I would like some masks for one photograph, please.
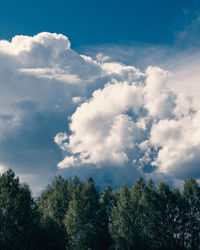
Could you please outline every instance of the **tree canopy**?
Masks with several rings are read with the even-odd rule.
[[[60,250],[69,249],[75,250],[79,249],[84,250],[105,250],[109,249],[124,250],[197,250],[200,246],[200,186],[194,178],[186,179],[182,191],[177,188],[171,189],[167,183],[161,182],[156,186],[151,179],[146,181],[141,177],[134,183],[133,187],[129,188],[124,184],[117,190],[112,190],[111,186],[107,185],[103,190],[99,190],[91,177],[86,181],[82,181],[76,176],[69,179],[65,179],[60,176],[56,177],[41,193],[39,197],[33,198],[28,185],[20,183],[19,179],[12,170],[9,170],[0,175],[0,249],[11,250],[52,250],[56,249]]]

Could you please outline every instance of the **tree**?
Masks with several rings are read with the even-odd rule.
[[[180,244],[177,244],[177,235],[175,232],[177,232],[177,222],[179,209],[177,205],[178,204],[176,200],[177,199],[177,195],[171,191],[169,186],[166,182],[161,182],[158,186],[157,190],[158,196],[157,198],[158,200],[157,217],[158,215],[159,222],[157,226],[157,234],[160,240],[159,243],[160,249],[166,250],[170,248],[171,249],[180,249]]]
[[[148,180],[145,187],[140,200],[139,199],[139,204],[141,221],[140,228],[141,226],[143,232],[143,236],[145,240],[142,249],[151,249],[156,250],[154,249],[159,249],[159,242],[160,240],[157,234],[157,226],[159,222],[159,220],[157,216],[158,203],[158,199],[155,185],[151,179],[149,180]]]
[[[67,211],[71,195],[68,189],[68,180],[63,179],[60,175],[53,180],[52,184],[47,187],[40,196],[37,201],[39,216],[39,222],[40,226],[39,230],[40,232],[38,244],[38,249],[58,249],[63,250],[61,249],[66,249],[67,243],[67,235],[64,224],[64,218]]]
[[[139,204],[139,202],[142,196],[146,186],[145,180],[141,177],[139,177],[136,181],[132,189],[131,190],[131,199],[134,205],[134,209],[138,209],[137,208]]]
[[[72,199],[69,204],[69,208],[66,214],[65,221],[65,226],[69,237],[69,241],[70,249],[100,249],[99,233],[100,227],[100,213],[99,194],[92,179],[93,178],[89,178],[87,182],[82,185],[76,185],[73,190],[72,195]]]
[[[120,189],[118,199],[116,204],[113,208],[111,216],[110,231],[114,244],[114,248],[117,249],[128,249],[126,250],[134,249],[135,232],[134,228],[133,213],[132,206],[130,198],[130,192],[128,188],[125,184],[123,184]]]
[[[111,221],[111,217],[112,211],[114,204],[116,204],[116,198],[115,194],[112,190],[110,185],[107,185],[105,189],[103,191],[101,197],[101,204],[100,202],[101,210],[101,233],[102,231],[101,239],[102,237],[101,243],[102,249],[108,249],[111,244],[112,244],[112,239],[109,230],[109,225]]]
[[[144,191],[146,186],[146,184],[145,180],[141,177],[139,177],[136,181],[132,189],[131,190],[131,201],[133,209],[134,224],[135,232],[135,249],[145,249],[145,240],[143,228],[143,204],[141,203],[141,199],[143,196]]]
[[[185,198],[178,188],[174,188],[172,192],[173,194],[173,200],[174,208],[173,215],[174,219],[173,228],[173,238],[175,249],[180,249],[182,250],[187,249],[186,245],[187,232],[188,216],[187,214],[188,204]]]
[[[187,202],[187,216],[188,218],[186,235],[185,240],[186,238],[186,246],[190,249],[194,250],[199,249],[200,235],[200,189],[195,179],[191,178],[187,180],[186,180],[184,184],[183,195],[184,197]]]
[[[71,196],[70,191],[69,193],[68,181],[64,179],[60,176],[58,176],[53,180],[52,184],[47,187],[42,193],[38,199],[37,204],[38,202],[38,210],[41,211],[42,215],[45,217],[49,217],[53,218],[61,227],[63,224],[63,220],[67,210]]]
[[[29,188],[26,184],[20,184],[19,178],[15,176],[14,172],[12,170],[8,170],[0,176],[0,248],[3,249],[15,250],[18,249],[22,250],[31,248],[31,239],[32,241],[31,235],[33,227],[32,221],[33,213],[33,207],[34,203]]]

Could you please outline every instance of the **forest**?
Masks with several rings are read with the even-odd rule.
[[[38,197],[34,198],[28,185],[21,183],[19,179],[11,169],[0,175],[0,249],[4,250],[62,250],[66,249],[79,250],[87,250],[91,249],[102,250],[106,249],[129,250],[174,250],[199,249],[200,243],[200,188],[196,180],[192,178],[185,180],[183,188],[180,190],[177,188],[171,189],[167,183],[161,182],[157,185],[150,179],[146,181],[140,176],[130,189],[124,184],[117,190],[112,190],[112,187],[108,185],[102,190],[97,187],[91,177],[86,181],[82,181],[77,177],[66,179],[60,176],[56,177],[41,193]]]

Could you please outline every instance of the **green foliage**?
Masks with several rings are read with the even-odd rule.
[[[68,249],[73,250],[107,250],[112,249],[123,250],[197,250],[200,246],[200,188],[196,180],[192,178],[186,180],[182,192],[176,188],[171,190],[167,183],[162,182],[156,187],[152,180],[145,181],[141,176],[135,183],[130,190],[124,183],[119,190],[114,191],[108,184],[100,194],[91,177],[85,182],[80,181],[78,177],[71,178],[68,180],[64,179],[60,176],[55,178],[51,184],[44,190],[38,198],[34,201],[28,186],[20,183],[12,170],[9,170],[0,176],[0,249],[11,250],[64,250]]]
[[[100,210],[101,214],[101,233],[102,231],[101,239],[102,237],[101,243],[102,249],[108,249],[111,244],[112,246],[112,239],[111,235],[109,231],[109,225],[111,221],[111,216],[114,204],[116,204],[116,197],[110,185],[107,185],[105,189],[103,191],[101,195],[101,200],[100,204],[101,208]]]
[[[194,250],[199,249],[200,235],[200,189],[195,179],[191,178],[187,180],[186,179],[184,186],[183,195],[186,201],[187,207],[187,223],[185,235],[186,244],[186,248]]]
[[[69,241],[70,249],[100,249],[99,246],[100,240],[99,242],[100,219],[100,211],[99,194],[92,179],[90,177],[87,182],[82,185],[77,184],[74,189],[72,195],[72,200],[70,201],[69,208],[66,214],[65,220],[65,224],[67,232],[69,236]]]
[[[70,199],[70,193],[68,190],[68,181],[63,179],[61,176],[59,176],[55,178],[55,179],[52,183],[52,184],[48,186],[46,190],[42,192],[41,196],[38,199],[38,208],[41,212],[44,217],[48,217],[52,218],[61,226],[62,226],[62,222],[65,214],[67,210]]]
[[[156,188],[152,180],[148,180],[144,189],[142,193],[141,199],[139,201],[139,205],[141,221],[140,227],[142,228],[142,236],[145,241],[143,244],[142,248],[145,249],[159,249],[158,247],[158,243],[157,239],[158,239],[157,233],[158,219],[157,214],[158,202]]]
[[[64,225],[63,221],[66,213],[67,212],[71,194],[70,193],[68,185],[68,181],[59,176],[55,178],[51,185],[50,185],[44,190],[40,196],[37,201],[37,210],[39,214],[39,227],[38,229],[40,233],[39,235],[39,239],[37,248],[40,249],[60,249],[58,250],[66,249],[67,241],[67,234]]]
[[[134,243],[134,226],[132,206],[130,196],[130,192],[128,188],[124,183],[120,188],[119,193],[119,197],[116,204],[113,208],[111,217],[110,232],[112,237],[114,241],[114,248],[117,249],[133,249]]]
[[[14,173],[11,169],[6,172],[0,176],[0,249],[27,249],[27,246],[31,245],[32,222],[33,202],[29,188],[27,185],[21,185],[18,178],[16,178]]]
[[[159,240],[158,249],[169,249],[167,248],[173,249],[177,249],[178,245],[177,244],[177,238],[174,232],[176,232],[176,226],[177,210],[176,197],[171,190],[170,191],[169,185],[164,182],[161,182],[158,187],[157,191],[158,195],[158,206],[157,208],[158,216],[157,235]]]

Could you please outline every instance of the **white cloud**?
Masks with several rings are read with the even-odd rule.
[[[105,55],[102,53],[98,53],[96,56],[96,60],[101,63],[103,63],[108,60],[110,59],[110,57],[106,55]]]
[[[0,43],[0,52],[5,54],[14,55],[18,56],[20,53],[29,52],[38,46],[44,46],[45,48],[52,47],[52,44],[54,44],[53,49],[54,47],[54,52],[55,56],[59,54],[59,52],[65,50],[70,49],[70,43],[67,37],[61,34],[42,32],[32,37],[28,36],[18,35],[12,38],[11,42],[5,40],[1,40]]]
[[[66,36],[44,32],[33,37],[25,36],[16,36],[10,41],[0,41],[0,154],[2,166],[10,166],[23,176],[28,176],[27,180],[36,178],[37,174],[44,176],[47,172],[49,179],[59,171],[79,172],[83,174],[84,169],[89,175],[89,168],[104,171],[105,174],[107,169],[112,169],[118,173],[126,172],[128,168],[135,169],[130,171],[136,176],[139,171],[144,171],[147,165],[156,176],[160,173],[170,174],[183,179],[193,173],[199,176],[199,162],[200,134],[198,125],[200,121],[199,58],[192,56],[181,65],[174,62],[180,68],[174,68],[171,73],[158,67],[149,66],[143,73],[132,65],[128,66],[102,53],[92,56],[80,55],[70,48],[70,42]],[[128,50],[125,56],[129,56],[131,50]],[[58,150],[57,145],[63,150]]]
[[[62,169],[63,168],[67,168],[72,166],[76,166],[76,167],[80,165],[77,158],[76,158],[72,156],[66,156],[63,161],[62,161],[58,163],[58,167]]]
[[[178,98],[181,94],[182,95],[190,97],[190,102],[194,102],[190,105],[194,106],[199,109],[200,107],[200,101],[199,103],[200,95],[200,73],[199,69],[200,65],[200,55],[199,51],[188,51],[185,56],[180,56],[179,61],[174,67],[173,65],[171,77],[167,80],[171,88],[177,93],[178,93]]]
[[[53,67],[55,68],[31,68],[19,69],[20,72],[30,75],[34,75],[39,78],[42,78],[51,79],[72,84],[80,83],[80,80],[78,76],[73,74],[68,73],[68,71],[67,69],[63,69],[58,67]]]
[[[85,101],[85,98],[78,96],[76,96],[72,98],[73,103],[78,104]]]
[[[146,71],[147,76],[146,81],[146,85],[144,89],[145,93],[145,98],[146,104],[145,106],[148,110],[151,116],[157,117],[160,119],[171,118],[173,115],[173,110],[176,104],[175,103],[176,96],[175,95],[169,88],[166,83],[166,82],[168,78],[169,72],[163,70],[157,67],[148,67]]]
[[[194,173],[199,176],[200,158],[200,129],[199,125],[200,121],[200,113],[198,112],[184,117],[179,120],[163,120],[158,123],[154,125],[151,131],[151,136],[150,140],[153,145],[161,148],[155,161],[154,164],[158,166],[158,171],[165,173],[173,173],[177,176],[185,175],[188,176],[193,175],[193,171]]]
[[[145,76],[144,75],[144,74],[134,67],[132,66],[127,66],[117,62],[105,62],[101,64],[101,66],[105,75],[112,75],[116,80],[125,81],[134,81],[139,79]]]
[[[120,69],[121,65],[109,63],[103,63],[102,67],[106,73],[116,79],[107,84],[104,88],[94,91],[91,98],[76,109],[75,113],[71,117],[69,141],[64,150],[70,153],[58,166],[63,168],[71,166],[78,166],[86,164],[95,164],[103,167],[106,162],[121,166],[125,166],[132,158],[134,167],[144,167],[148,165],[156,166],[156,172],[164,173],[169,175],[186,176],[192,171],[197,172],[199,163],[198,156],[199,152],[200,138],[199,129],[197,125],[199,121],[199,116],[192,96],[187,96],[187,93],[177,92],[172,86],[172,79],[174,79],[169,72],[157,67],[148,67],[144,74],[131,67]],[[124,70],[136,74],[130,78],[126,77],[127,81],[118,81],[118,75],[123,76]],[[191,163],[191,168],[185,167]],[[132,80],[137,78],[137,83]]]
[[[126,82],[114,82],[106,85],[103,90],[99,89],[94,92],[92,97],[89,101],[82,104],[71,117],[71,121],[70,128],[73,134],[69,137],[68,150],[74,154],[78,154],[79,162],[82,164],[90,163],[97,164],[101,162],[111,162],[121,166],[128,161],[128,157],[126,151],[134,147],[134,145],[142,134],[145,129],[144,124],[139,120],[134,122],[126,113],[127,111],[134,113],[134,115],[139,115],[139,109],[143,106],[142,94],[142,89],[134,84],[130,85]],[[64,161],[61,166],[64,167]]]
[[[1,106],[0,111],[0,156],[2,164],[10,166],[18,173],[33,176],[49,172],[48,179],[57,173],[56,165],[60,158],[56,145],[52,139],[60,130],[64,130],[65,119],[70,116],[75,105],[72,101],[72,96],[79,96],[85,100],[83,96],[92,90],[87,90],[87,84],[102,75],[102,70],[98,63],[89,62],[82,57],[70,48],[70,42],[66,36],[53,33],[44,32],[32,37],[26,36],[16,36],[10,41],[0,41],[0,102]]]
[[[0,174],[4,173],[7,169],[4,165],[0,165]]]
[[[61,133],[59,133],[54,137],[54,141],[61,149],[65,150],[66,149],[65,144],[67,147],[67,143],[65,142],[68,138],[67,134],[65,133],[59,132]]]

